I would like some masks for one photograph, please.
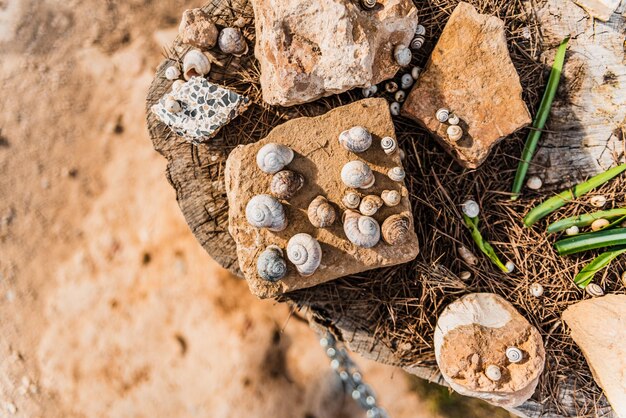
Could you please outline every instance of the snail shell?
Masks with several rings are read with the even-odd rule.
[[[181,73],[179,69],[176,65],[170,65],[165,71],[165,77],[169,80],[175,80],[179,78],[181,74]]]
[[[374,195],[368,195],[363,198],[360,203],[359,208],[362,215],[369,216],[373,216],[384,203],[381,197]]]
[[[178,113],[182,111],[182,107],[178,101],[172,98],[169,98],[165,101],[164,106],[167,111],[171,113]]]
[[[373,85],[369,87],[367,87],[362,89],[362,93],[365,98],[372,96],[378,92],[378,89],[377,85]]]
[[[506,268],[509,273],[513,272],[515,269],[515,265],[513,261],[510,260],[506,262],[505,266]]]
[[[625,271],[623,272],[622,272],[621,276],[621,280],[624,286],[626,286],[626,271]]]
[[[397,142],[394,138],[390,137],[385,137],[381,139],[381,147],[385,153],[385,154],[390,155],[394,153],[397,149]]]
[[[527,188],[533,190],[539,190],[542,186],[542,181],[539,177],[535,176],[529,177],[526,183]]]
[[[188,80],[195,76],[204,76],[209,73],[211,68],[211,64],[208,58],[199,50],[195,49],[192,49],[188,52],[187,52],[183,59],[183,73],[185,80]]]
[[[585,288],[586,292],[590,295],[594,297],[599,297],[604,295],[604,292],[602,288],[598,285],[594,283],[589,283]]]
[[[523,353],[519,348],[515,347],[508,347],[505,352],[507,359],[512,363],[516,363],[520,362],[523,358]]]
[[[389,217],[382,223],[382,236],[385,242],[391,245],[399,245],[405,243],[409,236],[411,231],[411,219],[405,215],[397,214]]]
[[[300,274],[304,276],[310,276],[315,272],[321,263],[322,251],[319,242],[309,234],[303,233],[295,234],[288,242],[287,247],[287,258],[293,263]]]
[[[446,122],[448,120],[450,113],[451,112],[447,109],[445,108],[441,108],[437,110],[436,115],[435,115],[437,120],[442,123]]]
[[[368,165],[361,161],[350,161],[343,166],[341,173],[342,180],[347,187],[366,189],[371,187],[375,184],[375,179],[371,169]]]
[[[411,74],[407,73],[401,77],[401,85],[402,89],[407,89],[411,87],[414,81],[414,79]]]
[[[419,24],[416,26],[415,35],[419,35],[423,36],[426,34],[426,30],[424,26],[420,24]]]
[[[590,204],[595,207],[599,208],[603,207],[606,203],[607,202],[607,198],[603,195],[597,195],[590,198]]]
[[[262,279],[272,282],[275,282],[283,278],[287,272],[287,265],[283,255],[283,251],[278,246],[270,245],[261,254],[257,260],[257,272]]]
[[[356,212],[348,209],[344,214],[344,231],[348,240],[357,246],[364,248],[373,248],[380,240],[381,233],[379,224],[375,219],[368,216],[363,216]]]
[[[463,131],[461,127],[457,125],[450,125],[447,129],[447,133],[448,137],[450,140],[455,142],[460,140],[463,136]]]
[[[385,83],[385,90],[389,93],[394,93],[398,91],[398,85],[396,82],[392,81]]]
[[[469,199],[462,204],[461,207],[462,210],[465,215],[471,218],[473,218],[477,217],[480,213],[480,208],[478,204],[478,203],[473,200]]]
[[[175,80],[172,85],[172,91],[175,92],[181,88],[185,83],[185,81],[178,79],[180,80]]]
[[[490,380],[494,381],[498,381],[501,379],[502,375],[501,370],[498,366],[494,365],[489,365],[485,370],[485,374]]]
[[[575,225],[573,225],[565,230],[566,234],[566,235],[570,236],[577,235],[580,231],[579,227]]]
[[[540,297],[543,295],[544,291],[544,289],[542,285],[538,283],[534,282],[536,283],[531,284],[530,288],[530,292],[532,296],[536,297]]]
[[[381,193],[381,197],[383,201],[386,206],[391,207],[397,206],[400,202],[402,197],[400,193],[401,192],[399,192],[395,190],[385,190]]]
[[[405,91],[401,90],[398,90],[395,94],[395,96],[394,97],[396,102],[404,102],[405,98],[406,100],[406,95]]]
[[[388,177],[392,180],[398,182],[400,182],[404,180],[406,174],[403,168],[398,166],[391,168],[388,172]]]
[[[310,204],[308,208],[308,218],[312,225],[318,228],[325,228],[331,226],[334,222],[336,218],[335,210],[331,203],[323,196],[317,196]]]
[[[411,71],[411,75],[414,80],[416,80],[418,79],[421,72],[421,68],[417,66],[414,66]]]
[[[458,248],[458,252],[460,256],[467,265],[473,266],[477,264],[478,263],[478,259],[468,248],[461,244]]]
[[[360,203],[361,199],[360,195],[356,192],[352,191],[348,191],[342,198],[342,202],[345,207],[349,209],[354,209],[358,208]]]
[[[257,164],[262,171],[269,174],[274,174],[281,170],[292,161],[294,157],[294,153],[292,149],[284,145],[275,143],[270,143],[263,146],[258,152],[256,158]]]
[[[253,197],[248,203],[246,207],[246,218],[251,225],[258,228],[266,228],[272,231],[281,231],[285,229],[288,223],[283,206],[277,199],[272,196],[265,194],[261,194]]]
[[[218,42],[218,46],[220,50],[224,53],[239,56],[246,54],[248,50],[248,46],[241,32],[238,28],[227,27],[222,30],[219,35]]]
[[[450,114],[447,122],[451,125],[458,125],[460,122],[460,118],[455,114]]]
[[[411,62],[412,58],[412,54],[411,50],[407,47],[403,45],[397,45],[394,50],[394,57],[397,64],[403,67],[408,66]]]
[[[415,36],[410,45],[411,49],[416,50],[417,50],[421,49],[425,42],[425,37],[421,35],[416,35],[418,36]]]
[[[400,104],[397,102],[392,102],[390,105],[390,113],[394,116],[399,116],[400,114]]]
[[[467,271],[463,271],[459,274],[459,278],[463,281],[468,281],[471,277],[471,272]]]
[[[377,1],[375,0],[361,0],[360,3],[363,9],[368,10],[369,10],[373,9],[376,5]]]
[[[591,225],[592,232],[593,231],[597,231],[602,229],[610,225],[610,223],[607,219],[599,218],[601,219],[596,219]]]
[[[272,177],[270,188],[272,194],[279,199],[289,199],[295,195],[304,185],[304,177],[300,174],[290,170],[281,170]]]
[[[361,126],[355,126],[343,132],[339,135],[339,143],[347,150],[356,153],[360,153],[366,151],[372,145],[372,136],[368,130]]]

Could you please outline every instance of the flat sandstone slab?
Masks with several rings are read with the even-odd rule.
[[[294,119],[277,127],[265,138],[259,142],[234,149],[227,160],[225,176],[229,207],[229,231],[237,244],[237,253],[241,269],[253,293],[262,298],[272,297],[294,290],[309,287],[341,277],[376,268],[404,263],[412,260],[418,255],[418,241],[414,231],[405,244],[392,246],[381,240],[375,247],[368,249],[356,247],[345,236],[341,219],[343,212],[341,199],[348,188],[341,182],[340,171],[345,163],[355,160],[364,160],[374,171],[376,183],[370,190],[360,192],[379,195],[384,190],[399,190],[403,196],[400,205],[391,208],[383,207],[373,217],[381,224],[390,215],[403,213],[412,217],[408,194],[404,184],[390,180],[386,174],[390,168],[401,165],[399,151],[388,157],[380,147],[380,138],[387,136],[396,137],[387,102],[383,99],[365,99],[333,110],[319,117]],[[271,142],[280,143],[291,147],[295,153],[295,159],[286,168],[302,174],[305,178],[305,185],[291,200],[282,202],[290,225],[284,231],[274,232],[249,226],[245,216],[245,207],[253,196],[269,192],[272,175],[264,173],[256,165],[256,154],[263,145]],[[298,233],[308,233],[320,242],[323,254],[320,268],[310,277],[299,276],[293,264],[288,261],[288,274],[277,283],[266,282],[257,275],[256,263],[258,255],[270,244],[278,245],[285,251],[289,238]],[[320,194],[333,203],[337,212],[337,219],[331,228],[319,229],[310,224],[307,215],[308,204]],[[341,132],[356,125],[364,126],[372,133],[373,143],[369,150],[360,154],[350,153],[339,144],[338,137]]]
[[[493,146],[502,139],[531,122],[530,114],[521,96],[522,90],[518,75],[509,56],[503,22],[496,17],[479,14],[475,8],[467,3],[461,2],[454,10],[433,52],[424,72],[420,76],[402,108],[402,114],[413,119],[430,131],[448,152],[464,167],[476,168],[486,159]],[[439,108],[448,108],[461,119],[460,125],[466,134],[458,143],[448,139],[446,132],[448,124],[439,122],[435,116]]]

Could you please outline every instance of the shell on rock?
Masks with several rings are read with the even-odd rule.
[[[175,80],[179,78],[181,74],[180,69],[175,65],[170,65],[165,71],[165,77],[169,80]]]
[[[594,297],[599,297],[604,295],[604,292],[602,288],[598,285],[594,283],[589,283],[585,288],[586,292],[590,295]]]
[[[290,170],[282,170],[273,175],[270,187],[271,193],[278,198],[287,200],[294,196],[304,185],[304,177],[300,174]]]
[[[183,59],[183,73],[185,80],[189,80],[195,76],[204,76],[209,73],[211,68],[211,64],[207,56],[197,49],[192,49],[186,53]]]
[[[603,195],[598,195],[591,197],[590,202],[591,205],[598,208],[604,207],[608,199]]]
[[[368,216],[373,216],[384,203],[381,197],[374,195],[366,195],[361,201],[359,206],[359,210],[363,215]]]
[[[411,231],[411,220],[407,215],[397,214],[389,217],[382,223],[382,236],[385,242],[391,245],[399,245],[407,241]]]
[[[347,210],[343,217],[344,231],[348,240],[358,247],[367,248],[372,248],[380,241],[381,233],[380,227],[378,223],[375,219],[368,216],[364,216],[352,210]]]
[[[460,119],[457,115],[453,113],[454,114],[450,114],[447,122],[451,125],[457,125],[460,123]]]
[[[397,142],[394,138],[390,137],[385,137],[381,139],[381,147],[385,153],[385,154],[390,155],[394,153],[397,149]]]
[[[367,129],[361,126],[355,126],[343,132],[339,135],[339,143],[347,150],[356,153],[360,153],[366,151],[372,145],[372,135]]]
[[[438,109],[435,115],[437,120],[442,123],[446,122],[449,118],[450,112],[448,109],[444,108],[439,108],[441,109]]]
[[[237,56],[241,56],[247,53],[248,49],[248,46],[244,37],[239,28],[228,27],[221,30],[218,40],[218,47],[223,53],[230,54]]]
[[[596,219],[591,225],[592,232],[593,231],[598,231],[610,225],[610,223],[607,219],[601,218],[600,219]]]
[[[411,75],[414,80],[416,80],[418,79],[421,72],[421,68],[417,66],[414,66],[411,71]]]
[[[397,182],[401,182],[405,179],[406,174],[403,168],[398,166],[391,168],[388,172],[388,177],[392,180]]]
[[[331,226],[335,222],[336,214],[334,207],[324,196],[317,196],[309,205],[307,210],[308,218],[312,225],[318,228],[325,228]]]
[[[421,35],[416,35],[413,39],[410,44],[411,49],[416,50],[417,50],[421,49],[425,42],[425,37]]]
[[[485,370],[485,374],[490,380],[495,381],[499,381],[502,377],[502,373],[500,367],[499,367],[495,365],[489,365]]]
[[[248,222],[253,226],[259,228],[266,228],[272,231],[281,231],[285,229],[288,223],[283,206],[275,197],[265,194],[261,194],[253,197],[248,203],[246,207],[246,217]]]
[[[270,143],[263,146],[258,152],[256,158],[257,164],[262,171],[269,174],[274,174],[281,170],[292,161],[294,157],[294,153],[292,149],[284,145],[275,143]]]
[[[530,290],[531,295],[535,297],[540,297],[543,295],[544,291],[544,289],[542,285],[538,283],[534,282],[536,283],[532,283],[529,290]]]
[[[468,200],[464,202],[461,206],[462,212],[467,216],[471,218],[473,218],[477,217],[480,213],[480,208],[477,202],[473,201],[475,200],[468,199]]]
[[[399,88],[397,83],[393,81],[390,81],[385,84],[385,88],[386,92],[390,93],[394,93],[398,91],[398,87]]]
[[[416,26],[415,35],[420,35],[422,36],[426,34],[426,29],[423,25],[419,24]]]
[[[280,247],[273,245],[266,247],[257,260],[257,272],[262,279],[272,282],[275,282],[283,278],[287,272],[287,265],[283,255],[283,251]]]
[[[519,348],[515,347],[508,347],[505,352],[507,359],[512,363],[516,363],[520,362],[523,358],[523,353]]]
[[[478,263],[478,259],[473,253],[473,252],[463,245],[460,245],[457,250],[459,254],[459,255],[467,265],[473,266],[477,264]]]
[[[394,116],[399,116],[401,107],[400,108],[400,103],[396,102],[392,102],[390,105],[390,113]]]
[[[390,207],[394,207],[398,205],[401,201],[402,198],[401,193],[395,190],[384,190],[381,194],[381,198],[386,206]]]
[[[411,74],[407,73],[401,77],[401,85],[402,89],[407,89],[411,87],[414,81],[414,79]]]
[[[342,197],[342,202],[345,207],[349,209],[354,209],[358,208],[360,203],[361,199],[360,195],[357,192],[353,191],[349,191]]]
[[[376,6],[377,2],[376,0],[361,0],[360,3],[363,9],[367,10],[371,10],[372,9]]]
[[[182,109],[181,105],[178,101],[173,98],[169,98],[165,101],[164,105],[165,109],[169,112],[174,113],[178,113],[182,111]]]
[[[399,44],[394,49],[394,57],[397,64],[403,67],[407,66],[411,63],[412,57],[412,53],[410,49],[404,45]]]
[[[341,171],[341,178],[345,185],[352,188],[357,188],[366,189],[372,187],[375,182],[375,178],[371,169],[367,164],[361,161],[350,161],[344,165]]]
[[[539,177],[535,176],[530,176],[532,177],[529,177],[526,183],[527,188],[533,190],[537,190],[541,189],[542,185],[542,181]]]
[[[402,90],[398,90],[395,94],[394,97],[396,102],[404,102],[404,101],[406,98],[406,92]]]
[[[460,140],[463,136],[463,130],[460,126],[456,125],[449,125],[446,131],[448,136],[450,140],[455,142]]]
[[[303,233],[298,233],[289,240],[287,246],[287,258],[293,263],[300,274],[304,276],[310,276],[315,272],[321,263],[322,255],[322,251],[319,242],[309,234]]]

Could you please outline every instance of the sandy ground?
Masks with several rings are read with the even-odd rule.
[[[350,399],[345,398],[312,331],[280,305],[251,297],[245,284],[220,270],[194,239],[176,205],[175,196],[164,176],[165,162],[151,147],[144,122],[144,98],[163,47],[173,38],[179,16],[185,8],[200,5],[201,1],[97,0],[0,0],[0,255],[0,417],[295,417],[312,418],[365,416]],[[432,417],[402,372],[372,362],[360,361],[366,376],[393,417]]]

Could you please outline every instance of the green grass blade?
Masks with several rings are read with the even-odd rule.
[[[595,176],[586,181],[575,186],[571,189],[565,190],[541,203],[530,211],[524,218],[524,224],[529,227],[544,217],[560,208],[569,202],[581,196],[612,179],[626,170],[626,164],[621,164]]]
[[[626,245],[626,228],[618,228],[616,229],[604,230],[596,232],[568,238],[558,241],[554,244],[555,248],[560,255],[567,255],[600,248],[616,246]]]
[[[619,218],[618,221],[621,221],[623,216],[626,216],[626,208],[619,208],[615,209],[599,211],[562,219],[551,224],[547,228],[547,234],[563,231],[573,226],[582,227],[588,226],[598,219],[605,219],[609,220],[615,218]]]
[[[547,85],[537,114],[533,123],[533,128],[530,132],[527,138],[513,184],[511,200],[516,200],[518,197],[527,174],[528,169],[549,114],[560,80],[566,52],[569,37],[567,37],[561,43],[557,51]]]
[[[620,255],[626,252],[626,247],[602,253],[587,265],[575,276],[574,280],[575,284],[584,289],[593,279],[594,275],[600,270],[607,266],[616,258]]]
[[[474,241],[482,252],[499,268],[505,273],[510,273],[504,263],[502,263],[492,246],[483,238],[478,227],[478,218],[471,218],[464,214],[463,215],[464,221],[469,230]]]

